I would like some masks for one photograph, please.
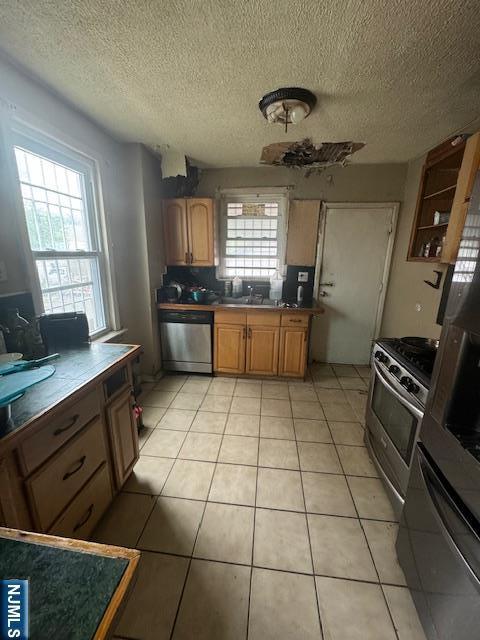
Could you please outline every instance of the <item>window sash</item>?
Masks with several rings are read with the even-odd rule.
[[[77,199],[82,203],[87,249],[32,249],[32,242],[27,227],[27,212],[25,206],[25,200],[22,191],[20,197],[24,213],[26,238],[35,267],[43,312],[45,312],[45,294],[92,287],[92,297],[95,301],[95,316],[96,326],[90,326],[90,335],[99,334],[108,330],[109,322],[109,310],[107,302],[107,290],[105,256],[101,249],[100,236],[100,226],[95,199],[94,166],[87,161],[77,157],[74,151],[71,155],[68,149],[65,150],[54,142],[49,140],[44,143],[19,131],[14,130],[12,140],[14,147],[39,156],[80,174],[80,194]],[[46,260],[81,260],[90,259],[95,273],[91,280],[77,283],[61,284],[52,288],[42,287],[40,282],[39,263]],[[71,198],[75,196],[70,193],[48,187],[44,184],[38,184],[33,180],[23,180],[17,167],[17,179],[21,191],[24,185]],[[64,221],[62,217],[62,229]]]
[[[220,238],[221,242],[220,259],[218,274],[220,278],[231,278],[235,275],[232,270],[237,268],[239,277],[257,280],[269,280],[273,272],[277,270],[283,272],[284,267],[285,247],[286,197],[277,193],[269,196],[268,192],[260,194],[230,195],[226,192],[221,199],[221,213]],[[276,203],[278,207],[277,215],[252,216],[228,215],[229,206],[236,203],[243,204],[247,203],[262,204]],[[255,229],[255,221],[266,221],[270,222],[269,228],[262,230],[269,233],[261,237],[254,237],[254,232],[262,232],[261,225]],[[228,221],[243,220],[244,224],[238,229],[229,228]],[[262,266],[252,263],[263,260],[275,260],[275,266]],[[239,265],[232,267],[231,259],[250,262],[243,266]],[[248,250],[241,253],[234,253],[230,250],[235,248]],[[246,232],[252,231],[252,237],[248,237]],[[234,235],[235,231],[239,231],[239,235]],[[244,244],[235,246],[235,242]],[[232,213],[236,207],[231,207]],[[275,232],[273,238],[270,232]]]

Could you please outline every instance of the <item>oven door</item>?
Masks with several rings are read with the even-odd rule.
[[[396,498],[402,502],[408,485],[409,469],[423,414],[421,407],[405,396],[405,391],[400,384],[387,378],[381,369],[379,364],[373,360],[374,375],[371,384],[367,414],[367,426],[370,438],[370,443],[377,463],[380,467],[387,482],[394,486],[390,487],[397,494]]]

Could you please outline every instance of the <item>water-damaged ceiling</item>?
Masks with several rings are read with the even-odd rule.
[[[0,0],[0,46],[12,58],[123,141],[140,141],[149,145],[168,144],[205,166],[257,166],[262,147],[274,142],[311,137],[315,142],[349,140],[367,143],[353,158],[352,162],[401,162],[413,158],[480,115],[480,14],[477,2],[468,0],[346,0],[320,2],[316,0],[140,0],[133,2],[110,0]],[[304,86],[317,94],[318,104],[311,116],[285,133],[280,125],[267,125],[257,107],[258,100],[269,91],[287,85]]]

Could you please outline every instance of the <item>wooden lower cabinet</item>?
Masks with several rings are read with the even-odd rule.
[[[117,487],[121,487],[126,480],[139,456],[138,438],[138,434],[133,415],[131,390],[128,389],[115,398],[107,408],[107,419],[114,456],[114,471]]]
[[[304,377],[305,373],[307,357],[308,337],[308,328],[297,328],[286,326],[280,328],[280,349],[278,371],[278,376],[293,377]]]
[[[233,374],[240,374],[245,372],[245,349],[246,329],[246,325],[222,324],[215,324],[214,347],[214,370],[219,372]]]
[[[247,327],[246,369],[246,373],[256,375],[261,375],[276,376],[278,371],[279,338],[280,332],[279,327],[269,326],[258,326],[255,325]]]

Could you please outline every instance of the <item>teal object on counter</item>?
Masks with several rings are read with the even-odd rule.
[[[61,354],[55,353],[39,359],[35,360],[17,360],[5,363],[0,365],[0,376],[8,375],[12,373],[35,368],[43,365],[50,361],[58,358]]]
[[[55,367],[51,365],[47,365],[37,368],[20,371],[6,375],[0,376],[0,407],[6,406],[15,400],[21,397],[28,388],[52,376],[55,372]]]

